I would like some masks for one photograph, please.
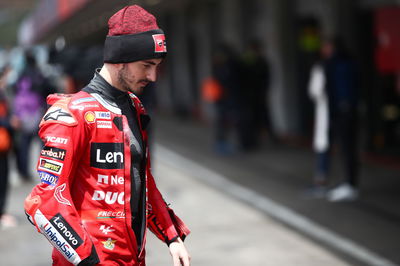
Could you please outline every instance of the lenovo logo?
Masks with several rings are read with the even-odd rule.
[[[97,168],[104,169],[123,169],[124,165],[123,143],[91,143],[91,150],[90,165]]]
[[[65,220],[62,215],[58,213],[50,220],[50,222],[54,227],[63,237],[74,249],[78,248],[83,242],[83,241],[80,237],[73,229]]]

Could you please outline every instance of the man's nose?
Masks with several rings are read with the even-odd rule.
[[[147,79],[152,82],[155,82],[157,78],[157,70],[156,68],[152,68],[148,73],[147,75]]]

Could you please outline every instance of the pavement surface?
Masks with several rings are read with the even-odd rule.
[[[400,265],[400,247],[397,242],[400,237],[400,171],[398,165],[383,164],[369,158],[364,154],[360,154],[360,197],[354,202],[331,203],[326,200],[307,197],[304,192],[312,180],[315,158],[310,148],[283,142],[270,142],[266,137],[257,150],[250,152],[237,152],[223,156],[214,152],[213,145],[213,129],[203,122],[163,115],[155,118],[154,136],[158,143],[184,157],[201,165],[227,179],[242,189],[231,188],[225,189],[226,185],[220,185],[219,189],[228,194],[240,199],[247,204],[262,211],[280,222],[302,234],[354,265]],[[340,157],[336,153],[331,164],[330,186],[334,187],[342,181],[343,173]],[[277,209],[264,207],[271,203],[281,206]],[[282,216],[282,211],[290,214]],[[234,131],[230,138],[234,140]]]
[[[344,266],[351,265],[328,250],[280,223],[256,209],[251,207],[237,199],[223,193],[193,176],[178,165],[187,161],[176,161],[172,162],[165,152],[173,152],[160,146],[155,153],[154,166],[154,171],[159,188],[163,193],[167,201],[171,203],[174,209],[185,221],[193,232],[186,240],[187,247],[192,257],[192,265],[206,266],[213,265],[272,265],[300,265],[311,266],[315,265],[338,266]],[[13,184],[11,188],[8,207],[8,213],[14,216],[18,222],[16,227],[1,229],[0,253],[2,258],[0,265],[8,266],[27,265],[34,266],[51,265],[51,247],[45,238],[35,231],[34,227],[28,223],[23,212],[23,200],[33,186],[33,183],[18,183],[13,170]],[[147,266],[173,265],[166,245],[148,233],[147,254]]]
[[[192,257],[192,265],[252,265],[256,266],[269,265],[273,266],[280,265],[329,265],[333,266],[350,265],[325,249],[294,231],[284,226],[256,209],[252,208],[240,201],[223,193],[199,180],[179,166],[187,160],[170,162],[171,156],[160,157],[156,151],[156,163],[155,174],[158,178],[157,181],[167,201],[171,203],[176,212],[187,222],[193,233],[188,237],[186,244]],[[155,249],[160,243],[157,239],[155,243],[150,240],[148,250],[148,265],[171,265],[169,255],[164,251],[159,251],[163,248]]]
[[[185,243],[192,256],[192,265],[272,265],[276,266],[297,265],[313,266],[320,265],[377,265],[388,266],[399,265],[400,255],[398,241],[400,234],[399,203],[400,191],[398,170],[363,163],[362,169],[361,198],[355,202],[339,203],[332,204],[322,199],[311,199],[304,196],[303,192],[311,178],[313,159],[312,153],[306,149],[266,143],[257,151],[245,154],[237,153],[227,156],[221,156],[214,153],[212,147],[212,130],[203,123],[167,117],[157,117],[155,121],[155,142],[153,146],[153,170],[160,190],[179,216],[186,222],[192,231]],[[27,222],[23,210],[23,201],[34,183],[20,183],[13,169],[11,176],[11,190],[9,195],[8,212],[16,218],[18,226],[10,228],[1,228],[0,253],[2,257],[0,264],[5,266],[24,265],[38,266],[51,264],[50,255],[51,249],[46,239],[35,231],[34,227]],[[149,233],[147,247],[147,266],[172,265],[167,247]],[[340,175],[339,165],[334,163],[332,183],[338,182]],[[37,143],[32,152],[32,169],[34,169],[35,157],[39,148]]]

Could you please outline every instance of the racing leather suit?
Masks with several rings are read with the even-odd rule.
[[[146,228],[150,229],[157,237],[168,244],[175,240],[178,236],[183,239],[191,232],[166,204],[157,188],[151,172],[147,135],[142,125],[146,119],[146,113],[140,101],[134,94],[129,94],[135,109],[145,149],[144,166],[145,170],[140,209],[142,214],[132,218],[130,199],[134,196],[131,192],[131,154],[130,149],[133,137],[126,118],[118,107],[107,101],[99,94],[81,91],[72,95],[51,94],[47,100],[50,107],[40,123],[39,135],[44,143],[39,159],[37,169],[42,182],[35,186],[25,201],[25,210],[29,219],[54,247],[52,256],[54,265],[141,265],[145,265],[145,250]],[[132,219],[142,219],[142,239],[138,239],[132,227]]]

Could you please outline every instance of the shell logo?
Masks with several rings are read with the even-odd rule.
[[[86,122],[90,123],[94,123],[96,119],[95,118],[95,114],[93,112],[89,111],[85,113],[84,117],[86,121]]]

